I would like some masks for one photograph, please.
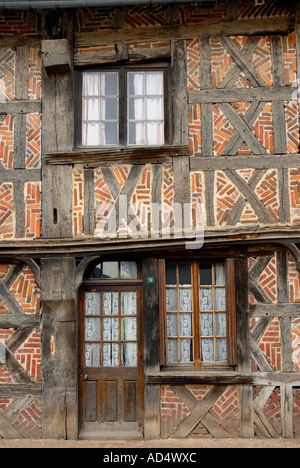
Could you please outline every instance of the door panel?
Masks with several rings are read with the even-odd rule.
[[[130,423],[131,428],[141,429],[142,420],[143,384],[142,350],[141,290],[139,286],[100,286],[86,289],[80,292],[80,386],[81,422],[84,427],[88,423],[98,423],[98,431],[104,431],[107,426],[111,432],[115,426],[117,430],[126,429],[126,423]]]

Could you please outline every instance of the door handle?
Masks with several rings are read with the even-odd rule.
[[[86,374],[83,379],[85,382],[88,378],[88,375]]]

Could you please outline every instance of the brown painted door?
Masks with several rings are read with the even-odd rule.
[[[142,430],[143,384],[142,352],[141,291],[140,286],[101,286],[85,288],[80,292],[80,408],[82,433],[98,432],[100,438],[115,432],[117,435],[121,431],[132,437]]]

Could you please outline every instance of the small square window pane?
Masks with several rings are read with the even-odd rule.
[[[201,347],[202,359],[203,362],[214,362],[214,340],[212,339],[202,339]]]
[[[106,73],[104,74],[105,90],[105,95],[108,96],[117,96],[118,94],[118,73]]]
[[[192,314],[180,314],[180,336],[183,337],[189,337],[193,335],[192,316]]]
[[[137,339],[137,330],[136,317],[130,318],[132,317],[123,317],[121,320],[121,340],[124,341],[136,341]]]
[[[192,339],[181,339],[180,342],[180,362],[192,362],[193,360],[193,343]]]
[[[147,98],[146,101],[146,120],[163,120],[163,99],[161,98]]]
[[[100,120],[99,119],[99,99],[97,98],[86,98],[85,100],[84,98],[83,113],[83,120],[96,121]]]
[[[121,314],[124,315],[137,315],[137,293],[134,291],[130,292],[122,292],[121,295]]]
[[[114,279],[119,278],[119,271],[118,266],[119,266],[118,262],[103,262],[103,278],[106,279],[110,278]]]
[[[129,73],[128,74],[128,85],[129,95],[131,96],[135,96],[140,95],[138,96],[144,95],[144,73],[135,73],[131,72]]]
[[[174,264],[167,264],[166,267],[166,282],[167,286],[172,286],[172,285],[176,286],[177,284],[176,269],[176,265]]]
[[[101,365],[101,344],[99,343],[86,343],[85,348],[85,363],[86,367],[100,367]]]
[[[178,335],[178,331],[177,314],[167,314],[167,336],[170,337],[177,337]]]
[[[137,344],[135,343],[122,343],[121,346],[121,366],[124,367],[136,367],[137,365]]]
[[[134,145],[143,145],[145,142],[145,128],[144,123],[138,123],[140,122],[135,123],[131,122],[129,124],[129,144]]]
[[[119,293],[117,292],[104,292],[103,295],[103,314],[106,315],[118,315],[119,313]]]
[[[118,341],[119,339],[119,320],[118,318],[104,317],[103,320],[103,341]]]
[[[146,94],[148,95],[152,95],[156,96],[159,95],[163,95],[163,73],[161,72],[150,72],[146,73]]]
[[[228,358],[227,353],[227,340],[223,338],[217,338],[216,343],[216,354],[217,352],[216,360],[219,362],[226,362]]]
[[[83,137],[83,144],[87,146],[96,146],[100,144],[100,140],[99,123],[97,122],[93,122],[85,123],[84,121],[83,126],[83,133],[82,131]]]
[[[215,291],[215,309],[218,311],[225,311],[226,309],[226,292],[225,288],[216,288]]]
[[[118,99],[116,98],[102,98],[101,101],[101,120],[117,120],[118,118]]]
[[[101,319],[99,318],[90,318],[90,317],[85,319],[85,340],[88,341],[100,341],[101,339]]]
[[[168,362],[170,363],[174,363],[178,362],[178,340],[176,339],[169,339],[168,342]]]
[[[177,290],[175,289],[167,289],[166,292],[166,308],[167,312],[173,312],[178,310],[177,301]]]
[[[86,96],[99,96],[100,94],[100,74],[98,73],[92,73],[90,74],[87,73],[83,74],[83,95]]]
[[[121,262],[121,278],[127,279],[132,279],[137,277],[137,266],[136,262]]]
[[[93,292],[89,293],[86,293],[85,300],[85,316],[101,315],[101,293],[98,293]]]
[[[129,119],[136,120],[144,120],[144,99],[142,98],[129,98]]]
[[[182,312],[188,311],[192,311],[192,289],[180,289],[179,292],[179,310]]]
[[[214,310],[213,301],[213,290],[211,289],[200,289],[200,310],[203,311],[212,311]]]
[[[103,124],[104,130],[104,135],[105,135],[104,139],[103,144],[109,145],[113,145],[118,144],[118,123],[116,122],[106,122]]]
[[[201,336],[214,336],[214,329],[213,314],[204,314],[204,313],[200,315],[200,330]]]
[[[222,336],[226,337],[227,332],[226,327],[226,314],[219,313],[217,314],[216,315],[216,335],[222,337]]]
[[[179,264],[179,285],[182,286],[192,285],[191,276],[191,265],[189,264]]]
[[[103,346],[103,367],[119,367],[119,345],[114,343],[104,343]]]
[[[216,263],[215,266],[215,285],[218,286],[225,286],[225,268],[224,263]]]
[[[211,285],[213,284],[212,271],[212,264],[200,264],[200,285]]]
[[[163,122],[147,122],[147,144],[150,145],[163,145],[164,143],[164,126]]]

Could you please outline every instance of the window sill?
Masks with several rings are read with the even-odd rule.
[[[189,370],[173,370],[169,369],[156,373],[148,374],[146,377],[146,383],[150,385],[224,385],[233,385],[237,384],[242,385],[251,385],[253,381],[253,375],[241,373],[231,370],[232,371],[219,369],[213,370],[204,370],[196,371],[191,369]]]
[[[164,145],[162,146],[149,146],[127,147],[87,148],[79,148],[69,152],[50,153],[46,155],[46,164],[59,165],[82,164],[87,167],[108,166],[112,164],[134,164],[163,163],[172,162],[172,158],[178,156],[189,156],[189,147],[185,145],[175,146]]]

